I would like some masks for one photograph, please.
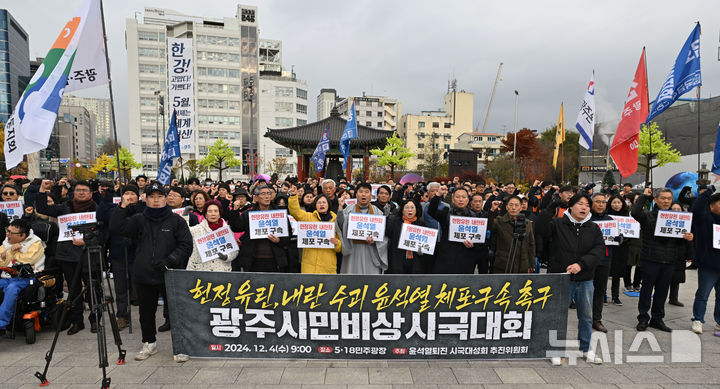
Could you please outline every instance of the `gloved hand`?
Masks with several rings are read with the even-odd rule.
[[[160,273],[163,273],[168,270],[168,268],[166,264],[161,260],[156,260],[152,262],[152,269]]]
[[[224,261],[228,260],[228,256],[226,254],[222,253],[218,253],[219,259],[224,260]]]

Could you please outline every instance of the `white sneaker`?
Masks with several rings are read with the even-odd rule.
[[[173,356],[174,361],[178,363],[182,363],[186,362],[190,359],[188,354],[177,354]]]
[[[151,343],[145,342],[141,351],[135,356],[135,360],[140,361],[144,360],[157,353],[157,346],[156,342]]]
[[[552,366],[562,366],[563,362],[563,358],[559,357],[553,357],[552,356],[551,361]]]
[[[595,355],[594,351],[590,350],[592,351],[585,352],[584,354],[587,363],[599,365],[603,363],[603,359]]]
[[[693,319],[691,328],[694,333],[698,334],[702,334],[703,330],[703,324],[701,321],[697,320],[694,320]]]

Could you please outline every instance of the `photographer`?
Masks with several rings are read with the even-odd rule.
[[[36,209],[38,213],[52,217],[56,217],[73,213],[96,212],[96,205],[91,198],[92,194],[90,184],[85,181],[79,181],[75,184],[72,200],[68,200],[63,203],[51,205],[48,204],[48,194],[53,186],[51,180],[43,180],[36,199]],[[80,282],[76,285],[71,285],[77,266],[83,266],[82,262],[85,249],[85,241],[81,238],[73,237],[72,241],[62,241],[57,243],[57,250],[55,258],[57,266],[68,284],[69,290],[68,301],[74,301],[81,288]],[[71,325],[66,334],[73,335],[85,328],[82,317],[84,306],[81,302],[70,307],[70,321]],[[91,327],[91,332],[97,332],[97,326],[94,313],[91,312],[89,316]],[[88,286],[88,272],[82,272],[82,282]]]
[[[135,360],[144,360],[157,352],[155,319],[159,294],[167,302],[163,273],[170,268],[184,269],[192,252],[194,243],[188,226],[182,217],[173,213],[167,203],[164,188],[158,183],[153,183],[145,188],[146,206],[143,212],[129,216],[130,199],[124,195],[120,206],[110,218],[110,232],[135,240],[137,246],[132,274],[138,297],[143,349],[136,355]]]
[[[521,213],[521,198],[512,195],[505,204],[506,214],[496,218],[490,223],[491,239],[491,246],[496,254],[493,266],[493,273],[497,274],[510,273],[531,273],[535,271],[535,236],[532,222],[526,219],[525,215]],[[509,250],[514,246],[514,256]],[[517,245],[512,245],[514,240]]]

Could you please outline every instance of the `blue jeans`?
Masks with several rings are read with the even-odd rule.
[[[585,352],[589,350],[590,343],[592,332],[592,307],[594,288],[593,279],[586,281],[570,281],[570,287],[569,302],[575,301],[578,320],[578,339],[580,343],[580,351]]]
[[[698,271],[698,286],[693,305],[693,320],[698,320],[704,323],[704,318],[706,310],[707,302],[710,293],[713,288],[715,291],[715,296],[714,319],[716,323],[720,325],[720,273],[710,270],[699,268]]]
[[[25,288],[30,285],[32,278],[11,278],[7,279],[0,279],[0,291],[4,291],[4,295],[2,303],[0,305],[0,329],[3,329],[10,324],[14,312],[15,302],[21,291]]]

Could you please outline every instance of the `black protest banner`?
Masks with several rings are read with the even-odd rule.
[[[247,358],[306,358],[329,359],[351,358],[374,359],[463,359],[547,358],[546,351],[553,350],[551,339],[565,339],[568,307],[569,275],[556,274],[436,275],[322,275],[273,273],[209,272],[173,270],[165,272],[174,351],[196,357]],[[550,336],[551,329],[558,333]]]

